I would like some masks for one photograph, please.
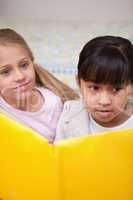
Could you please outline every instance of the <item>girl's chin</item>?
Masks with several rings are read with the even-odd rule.
[[[115,117],[112,113],[108,112],[103,112],[101,113],[96,113],[92,115],[93,118],[97,123],[102,124],[108,124],[109,123],[110,124],[113,120]]]
[[[17,88],[13,90],[13,93],[17,96],[25,95],[32,94],[30,93],[34,90],[33,89],[32,87],[27,87],[24,86]]]
[[[98,113],[97,111],[95,115],[98,117],[96,118],[103,119],[106,121],[107,119],[107,121],[111,118],[112,118],[113,113],[109,111],[105,112],[101,112],[99,111]]]

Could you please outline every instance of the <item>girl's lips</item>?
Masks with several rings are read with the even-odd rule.
[[[113,112],[110,110],[95,110],[98,112]]]
[[[14,88],[14,89],[18,89],[21,88],[19,89],[23,88],[28,87],[26,86],[30,84],[30,82],[26,82],[28,83],[24,83],[19,85]]]
[[[112,114],[112,111],[110,110],[97,110],[96,113],[102,117],[105,117],[103,118],[108,117]]]

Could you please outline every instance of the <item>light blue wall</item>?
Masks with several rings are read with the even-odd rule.
[[[133,41],[133,18],[132,16],[133,0],[99,0],[101,1],[93,0],[40,0],[36,1],[30,0],[14,0],[9,2],[9,0],[0,0],[0,28],[8,27],[13,28],[21,34],[23,35],[26,40],[29,44],[35,56],[35,60],[42,65],[47,68],[58,77],[68,83],[73,87],[75,87],[74,75],[76,74],[76,67],[78,60],[78,56],[81,49],[84,44],[90,39],[96,36],[101,35],[118,35],[126,37]]]

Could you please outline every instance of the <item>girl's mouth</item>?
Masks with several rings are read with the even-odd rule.
[[[96,113],[103,118],[109,117],[112,113],[112,111],[110,110],[96,110]]]
[[[14,89],[20,90],[18,89],[22,90],[25,90],[30,83],[31,82],[27,82],[22,84],[21,84],[15,87]]]

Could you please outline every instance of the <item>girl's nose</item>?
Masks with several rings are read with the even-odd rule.
[[[25,75],[23,74],[24,73],[19,70],[16,70],[15,77],[15,81],[23,81],[25,79]]]
[[[111,99],[111,95],[107,92],[101,92],[101,94],[99,94],[99,99],[98,97],[99,104],[106,106],[104,105],[110,105],[112,101]]]

